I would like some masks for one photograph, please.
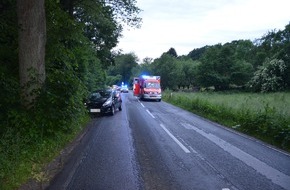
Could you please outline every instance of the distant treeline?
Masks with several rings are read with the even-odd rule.
[[[218,91],[233,89],[240,89],[258,92],[272,92],[290,90],[290,24],[287,24],[284,30],[274,30],[269,32],[259,39],[254,41],[246,40],[237,40],[223,44],[218,44],[211,46],[206,46],[192,50],[188,55],[178,56],[174,48],[170,48],[168,52],[163,53],[159,58],[155,59],[145,58],[143,62],[132,69],[132,74],[137,75],[144,73],[158,75],[162,76],[162,86],[164,89],[197,88],[211,88]]]

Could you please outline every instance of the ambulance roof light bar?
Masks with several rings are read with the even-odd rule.
[[[160,79],[160,76],[154,76],[142,75],[141,78],[146,79],[153,79],[157,80]]]

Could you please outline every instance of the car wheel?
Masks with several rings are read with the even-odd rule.
[[[115,106],[113,104],[111,107],[111,113],[109,113],[113,116],[115,113]]]

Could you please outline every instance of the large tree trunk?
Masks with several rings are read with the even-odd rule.
[[[21,94],[22,96],[22,102],[25,107],[29,108],[32,104],[37,95],[37,91],[41,88],[45,80],[45,55],[46,33],[46,24],[44,0],[17,0],[17,9],[19,29],[19,66],[20,84],[22,88]]]

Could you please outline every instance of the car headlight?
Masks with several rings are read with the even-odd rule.
[[[110,105],[112,103],[112,99],[111,98],[107,100],[103,105],[104,106]]]

